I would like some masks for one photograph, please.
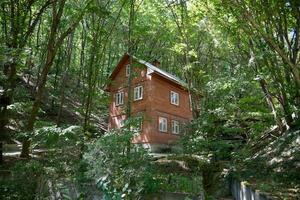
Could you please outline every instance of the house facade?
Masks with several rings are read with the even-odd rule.
[[[132,79],[131,84],[131,116],[142,116],[142,121],[140,129],[140,134],[134,138],[132,142],[136,144],[141,144],[152,152],[161,151],[179,139],[180,135],[184,134],[183,126],[192,120],[192,111],[191,111],[189,95],[186,85],[176,77],[160,69],[157,62],[152,64],[125,54],[120,61],[110,77],[111,82],[107,88],[111,95],[109,123],[109,129],[116,128],[121,128],[126,118],[126,108],[128,104],[128,81],[130,73],[129,63],[132,61],[132,66],[131,75]]]

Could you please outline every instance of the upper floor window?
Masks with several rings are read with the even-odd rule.
[[[179,94],[173,91],[171,91],[170,96],[170,98],[171,104],[175,105],[179,105]]]
[[[124,92],[119,92],[115,94],[115,100],[116,106],[123,105],[124,101]]]
[[[138,86],[134,88],[134,101],[143,99],[143,86]]]
[[[126,67],[125,72],[126,70],[126,76],[127,78],[130,74],[130,64],[127,64]]]
[[[167,132],[167,118],[161,117],[159,117],[159,131],[162,132]]]
[[[180,129],[180,125],[178,121],[174,120],[172,120],[172,133],[175,134],[179,134]]]

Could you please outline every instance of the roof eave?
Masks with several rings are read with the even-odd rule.
[[[130,53],[125,53],[122,58],[119,62],[117,66],[114,70],[109,77],[110,80],[113,80],[120,69],[121,66],[123,62],[124,62],[130,57],[141,64],[146,66],[149,70],[150,69],[147,73],[147,74],[151,74],[153,73],[157,74],[162,77],[176,84],[184,89],[188,90],[188,85],[183,82],[179,81],[177,77],[175,79],[174,75],[170,74],[167,72],[154,66],[150,63],[143,60],[139,59],[134,56],[129,54]],[[109,82],[107,89],[109,90],[110,83]],[[165,72],[163,73],[159,72],[161,71]],[[165,75],[166,74],[168,75]]]
[[[157,74],[162,77],[172,82],[173,83],[174,83],[179,86],[182,87],[182,88],[187,90],[188,89],[187,85],[177,81],[168,77],[163,74],[160,73],[156,71],[153,71],[148,74],[153,74],[153,73]]]

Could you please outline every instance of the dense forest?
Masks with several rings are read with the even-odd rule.
[[[231,198],[229,186],[232,180],[242,181],[252,188],[263,192],[275,199],[299,199],[300,193],[300,112],[300,1],[294,0],[209,0],[205,1],[195,0],[0,0],[0,199],[92,199],[101,196],[105,199],[156,199],[152,196],[163,192],[186,194],[184,198],[213,199]],[[193,120],[186,125],[178,143],[182,150],[155,155],[136,145],[130,144],[136,132],[132,128],[139,122],[133,117],[128,117],[123,129],[108,129],[109,104],[112,96],[105,90],[110,81],[110,75],[125,52],[147,61],[160,60],[162,69],[178,77],[187,84],[191,101]]]

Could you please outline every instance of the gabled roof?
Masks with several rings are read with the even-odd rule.
[[[148,74],[156,73],[157,74],[179,85],[185,88],[187,88],[187,84],[181,80],[177,77],[157,67],[150,63],[140,59],[136,58],[135,56],[131,56],[133,60],[141,64],[146,66],[148,68],[147,73]],[[122,58],[116,68],[112,73],[110,77],[112,80],[120,69],[121,65],[121,64],[127,60],[126,58],[129,58],[130,56],[129,54],[127,52]]]
[[[170,80],[171,81],[176,83],[184,87],[187,87],[187,84],[181,80],[177,77],[157,67],[150,63],[140,59],[138,59],[133,56],[134,60],[135,60],[140,63],[144,65],[149,68],[148,74],[155,73],[156,73]]]

